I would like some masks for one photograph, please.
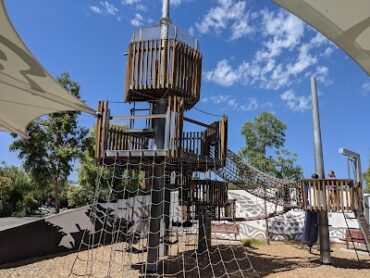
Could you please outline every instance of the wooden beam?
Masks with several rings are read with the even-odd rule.
[[[203,123],[196,120],[185,117],[183,117],[184,120],[188,122],[192,122],[191,123],[199,125],[207,128],[216,129],[214,126]]]

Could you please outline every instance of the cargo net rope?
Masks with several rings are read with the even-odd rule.
[[[250,193],[246,200],[253,207],[261,207],[261,209],[252,209],[250,213],[241,215],[237,215],[237,220],[244,221],[250,221],[266,219],[281,215],[292,209],[298,209],[302,207],[302,201],[301,188],[298,182],[294,179],[281,179],[273,176],[260,170],[241,158],[230,150],[227,150],[225,167],[213,170],[217,175],[226,181],[233,184],[235,188]]]
[[[153,158],[153,162],[141,161],[137,163],[127,162],[123,164],[115,162],[107,164],[103,161],[97,179],[97,187],[94,202],[91,208],[90,217],[91,227],[85,230],[81,243],[80,250],[77,254],[71,266],[67,277],[251,277],[260,277],[254,269],[245,248],[237,241],[224,240],[214,237],[209,241],[209,232],[212,215],[212,205],[202,205],[190,198],[185,184],[190,174],[191,180],[206,178],[204,173],[190,171],[181,165],[173,165],[168,161],[157,162]]]

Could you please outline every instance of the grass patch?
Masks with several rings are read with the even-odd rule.
[[[242,242],[243,246],[248,247],[259,246],[267,244],[265,243],[267,242],[254,238],[248,238],[250,239],[246,239],[242,240]]]

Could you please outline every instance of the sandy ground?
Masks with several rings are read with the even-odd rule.
[[[229,277],[243,277],[241,273],[246,277],[258,277],[250,268],[249,258],[254,268],[258,273],[260,277],[297,277],[301,278],[308,277],[320,278],[341,277],[370,277],[370,260],[367,254],[360,254],[361,263],[358,265],[355,253],[342,250],[345,246],[341,244],[332,244],[333,265],[329,266],[320,265],[317,247],[313,249],[313,255],[307,252],[305,245],[295,242],[273,242],[269,245],[258,246],[245,249],[238,243],[234,245],[219,241],[217,247],[213,247],[210,253],[196,259],[193,250],[194,246],[176,245],[170,252],[174,254],[180,251],[182,256],[172,256],[168,263],[161,265],[168,270],[172,277],[183,277],[182,269],[185,264],[187,277],[198,277],[199,272],[191,269],[204,269],[200,273],[202,277],[213,277],[212,270],[216,277],[222,277],[225,267],[230,274]],[[122,252],[123,248],[122,243],[109,246],[101,247],[89,252],[87,251],[55,257],[47,257],[22,262],[15,265],[2,266],[0,270],[0,277],[79,277],[89,272],[94,273],[89,277],[143,277],[144,273],[139,262],[145,260],[146,252],[138,254]],[[213,269],[209,268],[209,259],[215,265]],[[93,255],[94,263],[89,263]],[[221,264],[221,257],[225,263]],[[233,259],[237,258],[238,263]]]
[[[359,255],[360,261],[359,265],[355,253],[345,249],[345,244],[331,244],[332,254],[332,265],[328,266],[320,265],[319,260],[319,255],[318,246],[314,246],[312,250],[312,254],[308,253],[306,246],[303,244],[295,242],[278,241],[276,242],[271,242],[271,245],[264,245],[253,248],[249,248],[249,257],[255,269],[261,277],[266,277],[303,278],[307,277],[318,278],[340,278],[344,277],[352,278],[357,277],[361,278],[370,277],[370,258],[368,254],[364,252]]]

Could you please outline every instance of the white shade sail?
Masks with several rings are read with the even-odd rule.
[[[27,125],[33,120],[43,115],[57,112],[70,111],[83,111],[91,114],[95,114],[94,110],[90,108],[59,85],[39,63],[28,49],[19,36],[10,21],[4,5],[4,0],[0,0],[0,131],[6,131],[15,133],[25,135]]]
[[[370,75],[370,0],[272,0],[283,7],[304,21],[312,26],[331,40],[341,48],[349,55]]]

